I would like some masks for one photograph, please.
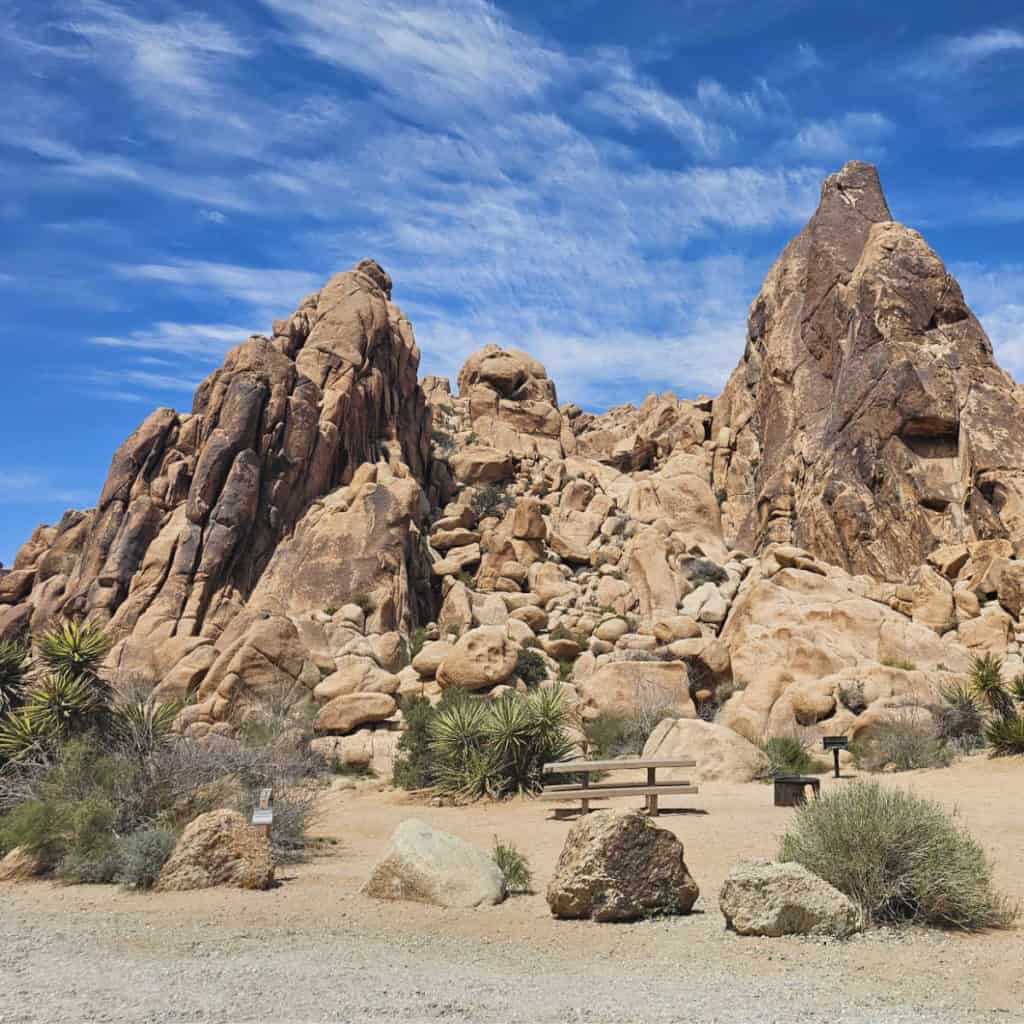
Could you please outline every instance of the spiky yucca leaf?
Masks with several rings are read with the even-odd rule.
[[[1011,683],[1010,690],[1013,696],[1017,701],[1024,702],[1024,674],[1018,674]]]
[[[97,673],[99,666],[112,646],[112,640],[102,627],[90,622],[67,621],[43,632],[34,638],[41,662],[50,669],[80,675]]]
[[[446,759],[465,758],[482,747],[487,709],[483,701],[478,699],[455,702],[439,711],[430,725],[431,746],[437,755]]]
[[[1002,679],[1003,659],[991,653],[972,657],[971,666],[972,683],[974,690],[988,705],[993,712],[1004,718],[1011,718],[1017,715],[1013,700]]]
[[[0,712],[14,708],[21,702],[28,666],[28,650],[17,642],[0,640]]]
[[[54,738],[53,732],[46,727],[45,723],[35,718],[25,708],[9,712],[0,722],[0,759],[11,760],[28,755],[36,751],[46,748]]]
[[[991,721],[986,728],[986,738],[991,748],[991,756],[1015,756],[1024,755],[1024,719],[1017,717],[1011,718],[997,718]]]
[[[43,729],[66,736],[84,731],[96,724],[108,709],[107,696],[104,686],[95,677],[80,675],[64,670],[51,673],[30,689],[26,696],[25,712]]]
[[[121,746],[131,753],[144,756],[155,750],[171,735],[176,717],[182,706],[180,701],[161,702],[139,699],[114,704],[110,709],[109,724],[112,735]]]

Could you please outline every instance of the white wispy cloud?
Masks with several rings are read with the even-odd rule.
[[[69,488],[55,482],[51,474],[38,469],[19,468],[0,469],[0,505],[54,502],[76,507],[95,500],[95,494],[83,489]]]
[[[961,285],[966,300],[982,323],[992,342],[996,357],[1002,367],[1013,375],[1017,381],[1024,381],[1024,264],[1002,264],[987,266],[977,262],[965,262],[952,265],[951,269]]]
[[[123,336],[95,336],[89,339],[94,344],[106,347],[133,350],[164,352],[170,354],[213,359],[221,356],[234,346],[244,341],[254,331],[235,325],[213,324],[191,324],[161,321],[148,328],[131,332]]]
[[[894,132],[896,126],[879,111],[850,112],[834,118],[808,121],[801,125],[792,139],[782,145],[782,149],[804,158],[842,162],[851,159],[878,160],[884,151],[883,141]]]
[[[939,77],[947,79],[951,71],[964,72],[998,55],[1024,51],[1024,32],[1008,27],[990,27],[973,33],[936,38],[927,42],[917,57],[903,64],[903,70],[914,77],[923,78]]]
[[[301,270],[260,268],[201,260],[184,260],[165,264],[124,264],[114,267],[116,274],[129,279],[153,281],[183,289],[207,293],[238,301],[246,313],[266,311],[290,312],[298,300],[319,288],[324,283],[315,274]],[[259,325],[262,330],[269,329],[269,323]],[[218,325],[212,330],[223,330]]]
[[[989,148],[1008,149],[1024,145],[1024,126],[1013,126],[1000,128],[977,134],[973,136],[971,141],[973,145],[979,148]]]

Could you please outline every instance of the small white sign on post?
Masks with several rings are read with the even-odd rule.
[[[273,812],[272,808],[254,808],[251,824],[255,825],[270,826],[273,822]]]

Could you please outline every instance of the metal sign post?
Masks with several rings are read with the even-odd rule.
[[[255,806],[252,814],[251,825],[263,828],[268,841],[270,840],[273,821],[273,793],[270,787],[260,788],[256,806]]]
[[[832,750],[834,757],[834,776],[836,779],[840,778],[839,754],[841,750],[849,750],[849,739],[845,736],[827,736],[823,738],[823,747],[825,751]]]

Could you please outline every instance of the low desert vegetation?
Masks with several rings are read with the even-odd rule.
[[[517,654],[515,674],[529,687],[535,687],[549,678],[548,668],[544,658],[540,652],[534,649],[526,648],[520,648]]]
[[[470,506],[478,520],[490,517],[501,517],[513,502],[512,497],[494,485],[479,488],[471,499]]]
[[[274,844],[279,860],[299,856],[314,815],[316,775],[323,765],[308,752],[310,714],[299,701],[281,693],[272,704],[249,703],[237,723],[236,736],[197,741],[178,734],[173,726],[182,705],[152,699],[152,687],[113,687],[98,673],[111,644],[103,629],[88,623],[65,623],[34,638],[35,659],[25,653],[17,685],[7,686],[8,710],[0,724],[0,855],[18,846],[35,857],[43,869],[71,882],[115,882],[140,890],[153,885],[182,828],[198,814],[224,806],[250,813],[256,789],[270,785],[274,790]]]
[[[583,727],[590,754],[603,759],[639,755],[656,727],[664,719],[680,717],[676,696],[673,691],[657,683],[642,680],[637,687],[636,699],[631,711],[604,710],[593,719],[584,722]]]
[[[885,770],[903,771],[927,768],[947,767],[956,757],[955,746],[944,738],[931,713],[924,708],[908,707],[896,711],[889,719],[873,727],[869,738],[852,744],[851,752],[858,768],[874,772]]]
[[[790,775],[813,775],[827,770],[828,765],[814,757],[811,751],[811,741],[801,736],[794,735],[773,737],[762,741],[761,748],[768,758],[769,764],[762,776],[766,778]]]
[[[881,659],[881,665],[888,667],[904,671],[913,671],[916,667],[915,663],[911,660],[903,658],[890,657]]]
[[[524,695],[511,693],[495,700],[449,689],[435,709],[422,697],[403,702],[403,711],[408,727],[400,740],[392,780],[405,789],[430,789],[443,796],[462,802],[488,797],[497,799],[519,793],[536,793],[543,784],[543,764],[566,759],[573,748],[566,729],[571,723],[571,715],[563,694],[557,689],[541,688]]]
[[[859,903],[869,920],[879,924],[914,923],[971,931],[1010,926],[1018,910],[994,889],[991,864],[983,849],[940,806],[905,791],[866,781],[855,781],[799,808],[791,830],[782,838],[780,860],[798,862]]]
[[[532,880],[532,874],[527,857],[510,841],[503,841],[495,837],[492,855],[494,861],[504,875],[508,891],[512,893],[529,893]]]

